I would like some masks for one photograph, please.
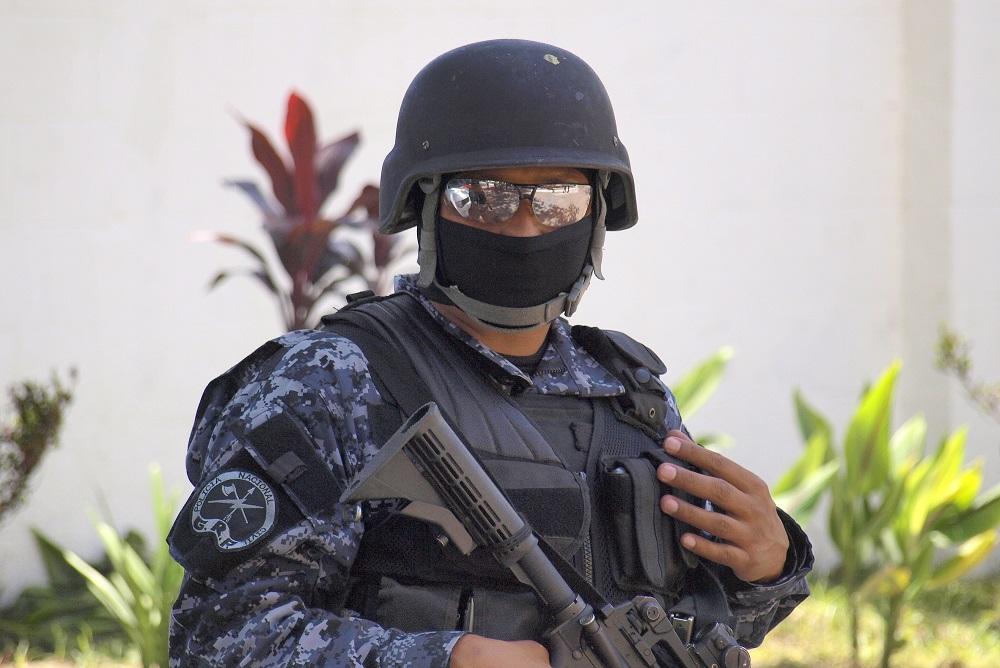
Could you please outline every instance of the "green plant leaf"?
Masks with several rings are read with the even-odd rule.
[[[982,461],[977,461],[973,465],[962,473],[959,479],[958,486],[958,490],[952,498],[952,504],[959,510],[964,510],[971,506],[979,492],[981,487],[983,475],[982,470]]]
[[[822,433],[825,437],[825,441],[829,444],[833,444],[833,431],[827,419],[808,403],[798,388],[794,393],[793,397],[798,425],[804,442],[808,444],[815,434]],[[833,458],[834,453],[828,450],[826,462]]]
[[[62,589],[82,585],[83,581],[78,571],[67,564],[62,555],[64,549],[57,544],[38,529],[32,526],[31,531],[36,547],[45,569],[49,586],[55,589]]]
[[[929,477],[933,479],[932,491],[934,495],[936,503],[941,503],[946,498],[950,496],[957,484],[964,458],[967,429],[963,427],[950,434],[943,442],[935,459]]]
[[[172,525],[176,508],[179,500],[177,492],[167,495],[164,486],[161,471],[159,465],[153,464],[149,468],[149,475],[155,524],[158,538],[156,549],[152,552],[151,569],[155,580],[167,592],[171,591],[173,576],[169,571],[181,571],[180,567],[169,554],[169,549],[166,539]],[[177,580],[179,586],[180,576]]]
[[[903,553],[896,533],[890,528],[886,527],[880,533],[879,540],[879,544],[888,561],[892,563],[901,563],[903,560]]]
[[[676,382],[671,385],[679,411],[685,420],[689,420],[708,400],[716,390],[722,379],[728,363],[734,353],[731,347],[726,346],[721,348],[713,355],[699,363]]]
[[[858,590],[858,597],[867,600],[892,597],[901,593],[910,585],[912,575],[909,567],[889,564],[883,567],[866,578]]]
[[[890,525],[897,516],[904,500],[905,486],[905,480],[891,480],[887,486],[881,502],[868,519],[864,530],[867,534],[874,535],[881,532]]]
[[[695,441],[702,446],[717,452],[729,449],[733,447],[734,443],[732,436],[726,433],[716,432],[700,432],[695,435]]]
[[[125,629],[134,629],[136,622],[134,614],[129,604],[122,596],[118,588],[109,580],[72,551],[64,550],[62,554],[65,561],[82,575],[87,582],[88,588],[97,600],[110,612],[116,617]]]
[[[844,448],[848,489],[856,495],[865,494],[881,486],[889,473],[890,458],[889,447],[889,429],[894,385],[901,366],[898,360],[890,365],[864,395],[847,431]]]
[[[894,523],[895,530],[900,540],[906,542],[911,535],[916,535],[921,530],[923,519],[918,525],[918,519],[915,513],[915,507],[920,496],[919,491],[931,468],[932,460],[926,457],[916,463],[904,477],[904,496],[900,510]]]
[[[839,462],[831,461],[812,471],[802,478],[797,486],[787,489],[780,493],[774,492],[773,497],[776,504],[791,515],[801,524],[808,524],[819,500],[829,487],[830,481],[837,472],[839,467]]]
[[[135,593],[126,580],[120,571],[112,571],[107,577],[108,581],[115,587],[121,597],[130,607],[134,609],[136,601]]]
[[[968,509],[962,512],[947,522],[934,528],[939,532],[954,543],[962,543],[979,534],[1000,526],[1000,483],[987,493],[984,498]]]
[[[916,593],[927,581],[931,575],[935,551],[935,547],[929,537],[925,537],[918,550],[913,556],[911,561],[912,567],[912,584],[911,595]]]
[[[973,466],[961,472],[953,481],[953,485],[948,489],[945,501],[932,509],[927,518],[925,530],[934,531],[939,526],[949,523],[961,513],[969,508],[975,500],[982,483],[982,462],[976,462]],[[940,534],[935,532],[934,534],[942,546],[950,546],[952,542]]]
[[[924,530],[932,513],[941,510],[960,490],[960,469],[964,456],[966,431],[963,427],[944,439],[930,462],[930,466],[917,487],[912,490],[913,502],[910,511],[909,526],[911,535],[917,535]]]
[[[776,495],[784,494],[801,485],[806,478],[833,458],[829,456],[830,445],[827,432],[817,429],[809,438],[804,452],[786,473],[777,482],[772,493]]]
[[[828,528],[829,534],[835,545],[842,556],[855,553],[861,546],[852,538],[853,528],[852,524],[853,514],[850,505],[850,498],[846,493],[844,480],[842,474],[836,476],[831,480],[830,487],[831,492],[830,507],[828,518]]]
[[[135,595],[137,600],[144,596],[152,598],[158,595],[156,582],[151,571],[141,558],[131,547],[126,545],[123,550],[123,562],[124,570],[123,574],[130,589]]]
[[[123,547],[125,543],[111,526],[103,522],[96,522],[95,527],[107,554],[108,558],[111,563],[114,572],[121,573],[124,569],[124,562]]]
[[[935,568],[926,585],[931,588],[938,588],[957,580],[987,557],[996,545],[998,536],[997,530],[990,530],[977,535],[962,543],[959,547],[955,555]]]
[[[923,457],[925,447],[927,431],[927,424],[925,418],[921,415],[915,415],[908,420],[895,431],[890,440],[890,449],[894,472],[899,475],[910,468],[918,460]]]

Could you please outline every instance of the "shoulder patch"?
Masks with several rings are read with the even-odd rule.
[[[218,471],[207,477],[194,489],[176,518],[167,539],[172,557],[189,572],[202,577],[220,578],[244,562],[255,557],[270,541],[304,519],[305,515],[289,495],[289,489],[275,480],[273,475],[261,465],[252,452],[253,446],[246,444]]]
[[[277,514],[277,497],[274,489],[267,481],[247,470],[235,469],[221,472],[199,486],[195,493],[195,500],[190,513],[191,528],[197,533],[213,535],[217,549],[224,552],[232,552],[248,548],[269,534],[274,525]]]

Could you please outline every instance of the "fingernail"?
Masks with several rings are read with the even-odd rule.
[[[677,511],[679,506],[677,500],[672,497],[664,497],[664,507],[665,511],[669,513],[673,513]]]
[[[673,465],[667,464],[662,464],[659,468],[660,478],[665,481],[670,481],[675,477],[676,473],[676,469]]]
[[[665,440],[665,447],[668,452],[673,454],[677,452],[680,448],[680,441],[675,438],[671,437]]]
[[[685,534],[682,539],[682,543],[685,547],[690,548],[694,547],[696,541],[695,541],[694,537],[688,534]]]

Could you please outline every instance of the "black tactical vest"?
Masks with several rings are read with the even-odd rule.
[[[413,297],[402,292],[389,298],[366,300],[325,318],[323,327],[352,338],[367,355],[371,374],[386,404],[373,409],[372,421],[378,442],[384,442],[403,420],[403,408],[392,398],[402,392],[392,366],[409,362],[425,387],[411,390],[437,402],[531,526],[612,602],[620,602],[640,591],[651,592],[646,581],[625,591],[620,578],[613,577],[613,529],[597,481],[610,457],[636,457],[644,451],[663,453],[659,443],[613,410],[610,399],[539,395],[445,331]],[[366,508],[364,537],[352,573],[357,576],[347,605],[382,625],[412,631],[463,629],[498,639],[537,638],[545,625],[534,594],[481,549],[464,556],[430,525],[374,507]],[[658,591],[665,595],[676,591],[689,564],[679,563],[676,571]],[[368,332],[367,336],[352,336],[360,328]],[[681,423],[675,414],[667,422]]]

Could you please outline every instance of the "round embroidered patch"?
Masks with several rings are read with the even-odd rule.
[[[241,470],[224,471],[208,481],[201,489],[192,508],[191,521],[193,529],[197,532],[213,534],[219,551],[236,551],[249,547],[265,536],[274,525],[276,514],[276,500],[274,492],[268,483],[252,473]]]

